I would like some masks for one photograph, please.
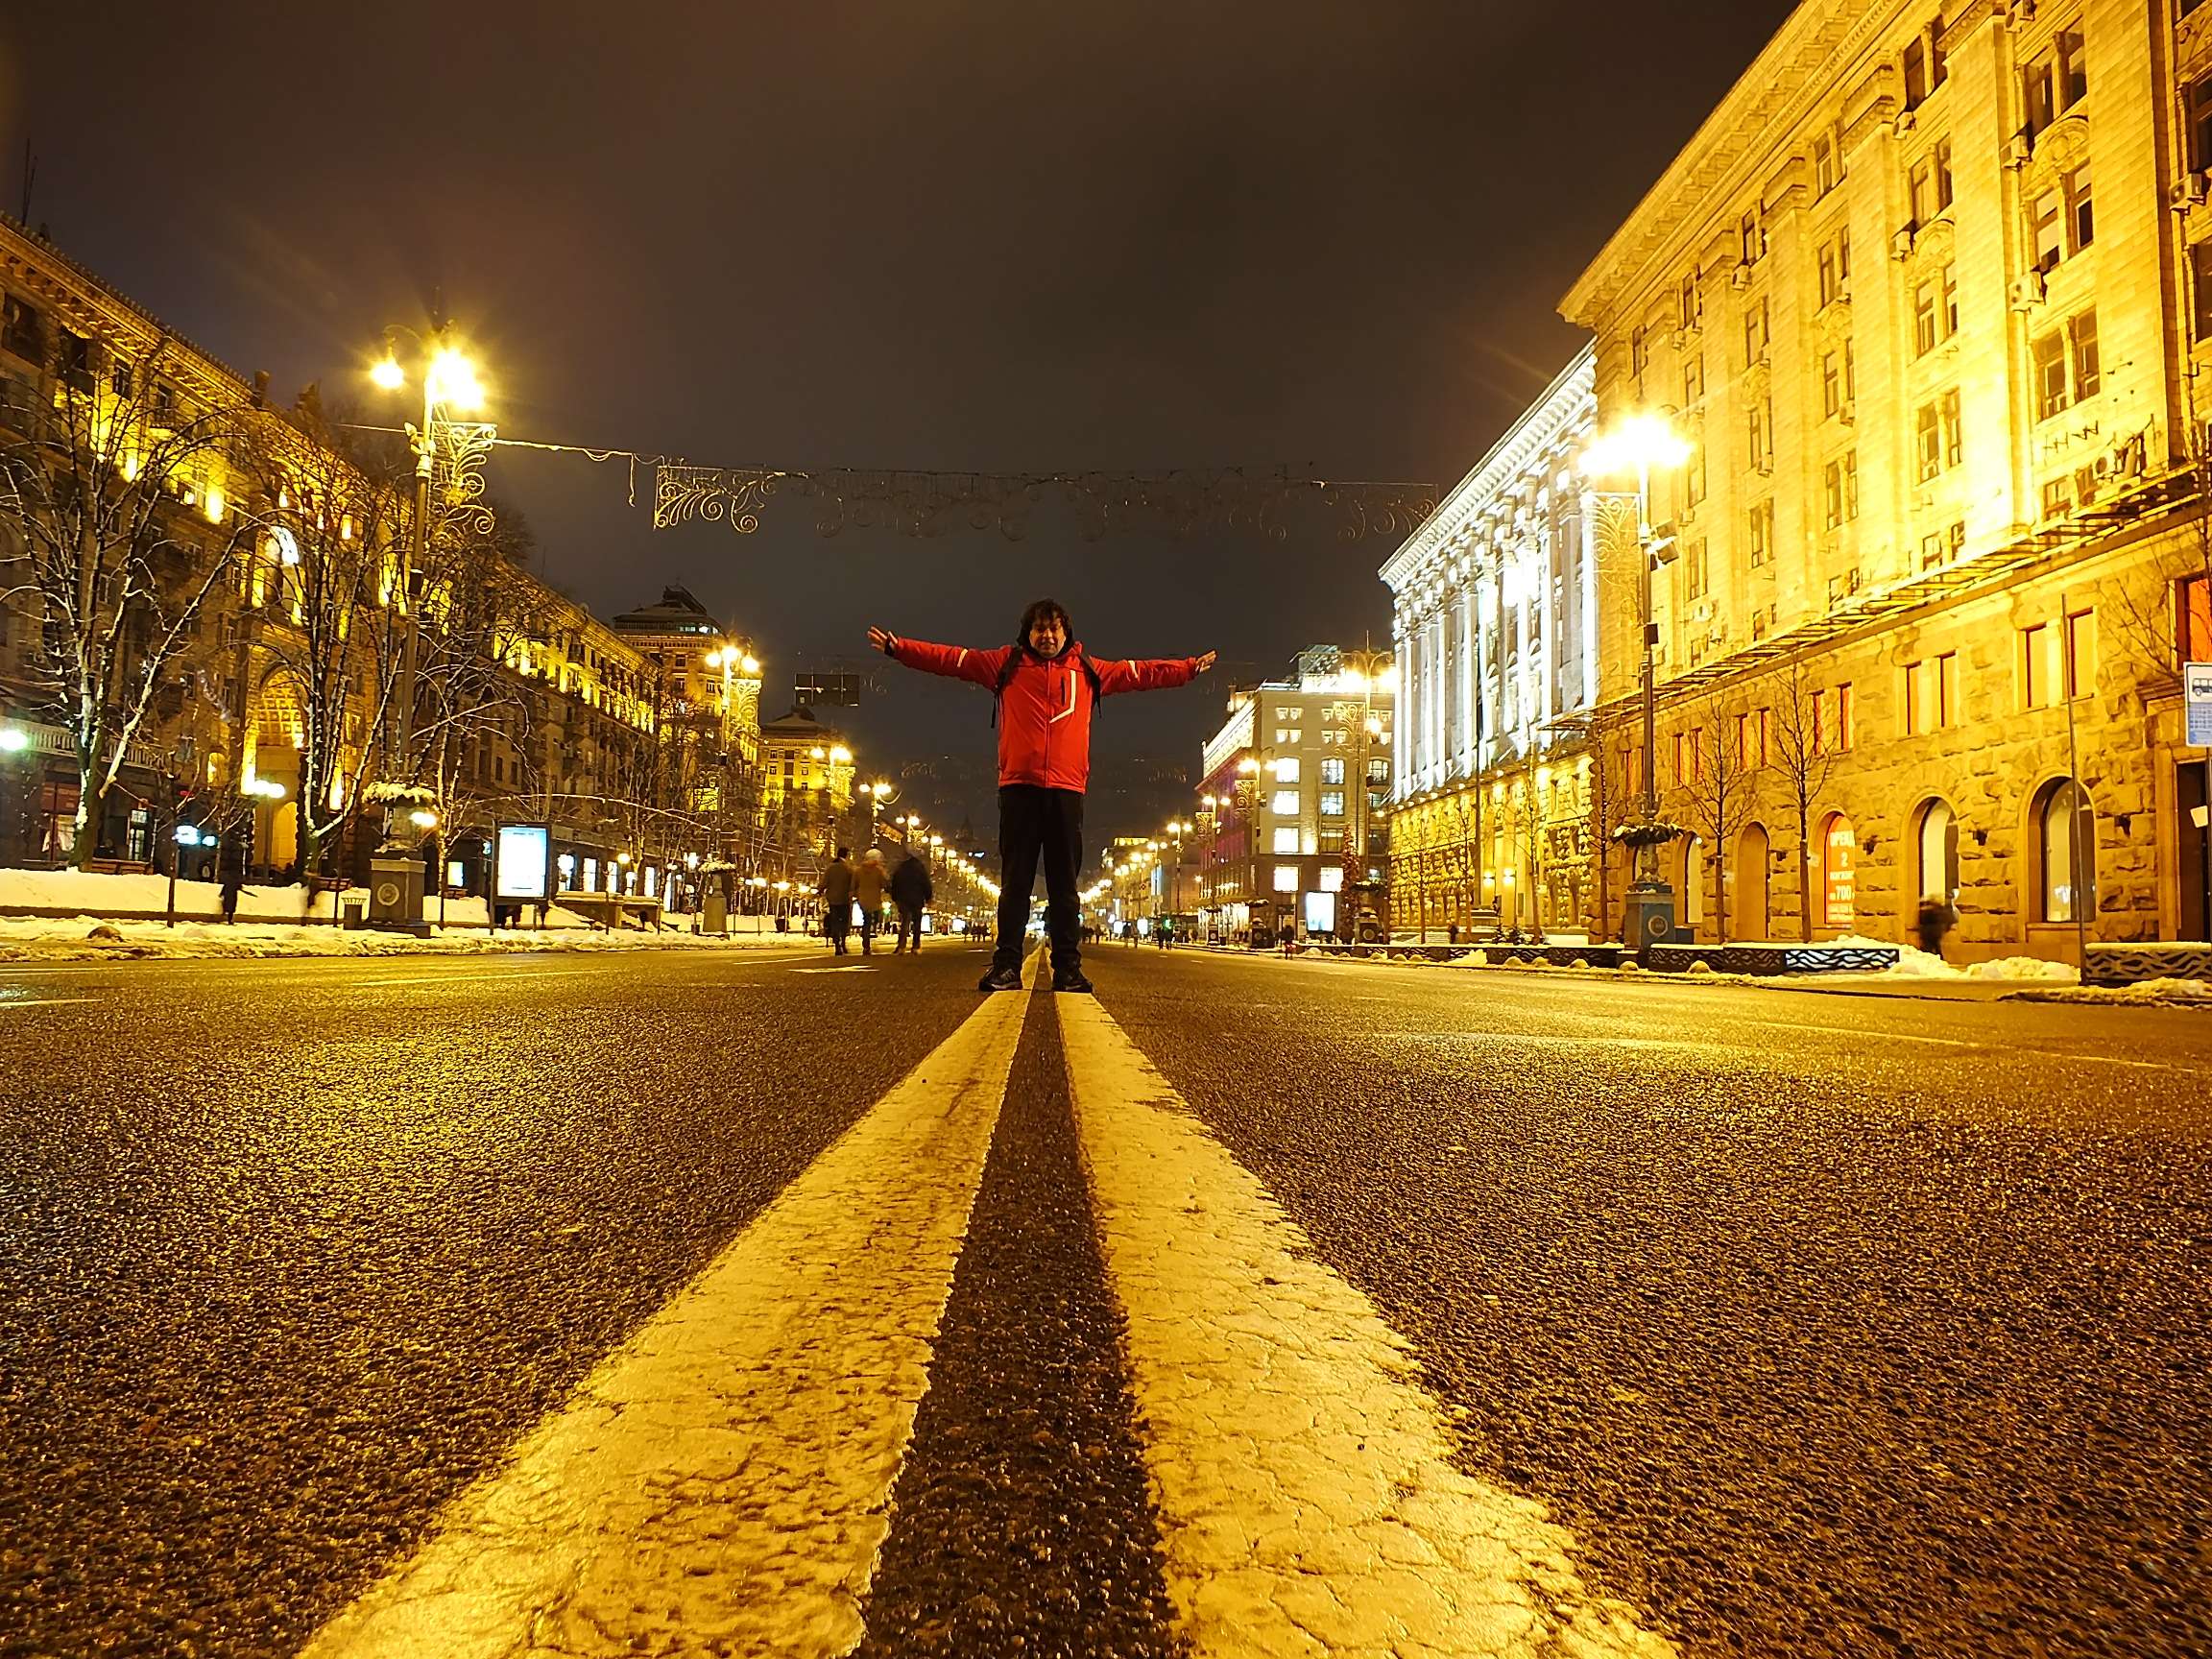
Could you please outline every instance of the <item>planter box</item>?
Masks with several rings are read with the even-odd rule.
[[[1724,945],[1653,945],[1645,953],[1645,966],[1660,973],[1686,973],[1695,962],[1703,961],[1715,972],[1770,976],[1845,972],[1877,972],[1896,966],[1900,955],[1896,947],[1809,944],[1740,943]]]
[[[1482,948],[1482,955],[1492,966],[1519,962],[1545,962],[1554,967],[1571,968],[1578,962],[1593,968],[1616,968],[1621,960],[1622,947],[1615,944],[1564,943],[1554,944],[1488,945]]]
[[[2085,986],[2119,987],[2160,978],[2212,979],[2212,944],[2183,941],[2088,945],[2080,984]]]

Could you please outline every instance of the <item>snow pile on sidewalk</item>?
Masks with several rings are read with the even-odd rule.
[[[1833,941],[1835,945],[1882,948],[1898,951],[1897,964],[1867,977],[1898,978],[1911,977],[1940,980],[2049,981],[2074,982],[2078,977],[2077,970],[2070,965],[2029,956],[2009,956],[1960,967],[1909,944],[1847,934]]]
[[[805,935],[742,934],[724,937],[695,935],[679,929],[604,931],[579,926],[535,930],[459,928],[433,929],[427,936],[365,928],[253,923],[233,926],[182,920],[173,928],[157,922],[121,921],[84,915],[75,919],[0,918],[0,961],[465,954],[526,951],[580,952],[653,949],[731,950],[811,946],[815,942]]]

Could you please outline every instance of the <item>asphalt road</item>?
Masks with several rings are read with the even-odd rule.
[[[1310,1238],[1313,1254],[1381,1309],[1455,1420],[1455,1460],[1470,1475],[1543,1502],[1575,1536],[1582,1577],[1691,1655],[2198,1656],[2212,1650],[2212,1022],[2196,1012],[1911,1001],[1104,949],[1090,960],[1104,1010]],[[0,1077],[0,1654],[289,1654],[427,1535],[440,1515],[975,1011],[979,954],[946,949],[917,960],[688,954],[127,965],[0,972],[0,1021],[13,1062]],[[1092,1237],[1051,998],[1029,1005],[863,1615],[872,1652],[1170,1652],[1177,1645],[1112,1286]]]
[[[1107,1007],[1194,1109],[1308,1230],[1323,1258],[1374,1298],[1413,1344],[1431,1383],[1461,1408],[1468,1466],[1547,1500],[1586,1544],[1585,1574],[1641,1607],[1690,1654],[2185,1657],[2212,1653],[2212,1020],[2200,1012],[1914,1001],[1654,982],[1632,983],[1106,950],[1091,969]]]

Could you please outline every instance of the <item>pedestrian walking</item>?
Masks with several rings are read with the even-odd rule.
[[[889,878],[880,849],[870,848],[854,875],[854,897],[860,909],[860,933],[863,954],[873,954],[872,942],[881,912]]]
[[[847,936],[850,927],[854,880],[854,873],[850,862],[850,848],[838,846],[832,861],[824,872],[817,888],[824,905],[824,930],[836,954],[848,954]]]
[[[1957,913],[1954,907],[1942,898],[1932,895],[1923,898],[1917,909],[1915,926],[1921,950],[1941,959],[1943,940],[1957,922]]]
[[[894,953],[902,953],[910,948],[918,954],[921,946],[923,914],[933,897],[933,887],[926,860],[909,854],[891,873],[890,891],[899,917],[899,938]]]
[[[222,923],[234,926],[239,899],[244,887],[243,873],[237,866],[226,866],[222,874],[219,888]]]
[[[994,964],[978,986],[982,991],[1018,990],[1026,924],[1038,864],[1043,863],[1047,896],[1046,920],[1055,991],[1090,992],[1081,970],[1077,890],[1084,794],[1089,780],[1091,721],[1098,699],[1117,692],[1180,686],[1214,666],[1214,654],[1168,660],[1094,660],[1075,638],[1066,609],[1051,599],[1039,599],[1024,610],[1013,644],[976,650],[906,639],[876,626],[868,630],[870,644],[906,666],[975,683],[993,690],[998,703],[1001,878]]]

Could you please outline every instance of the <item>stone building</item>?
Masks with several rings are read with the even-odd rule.
[[[1525,929],[1579,926],[1593,877],[1591,790],[1603,785],[1586,759],[1587,716],[1600,689],[1597,650],[1599,576],[1589,493],[1579,464],[1595,420],[1594,355],[1585,349],[1381,568],[1392,589],[1397,664],[1406,706],[1395,734],[1396,787],[1390,805],[1390,895],[1393,926],[1400,930],[1495,925]]]
[[[2212,654],[2201,469],[2211,341],[2212,11],[2166,0],[1983,0],[1958,6],[1805,0],[1575,283],[1561,311],[1594,333],[1598,423],[1633,412],[1664,413],[1695,445],[1688,465],[1652,480],[1662,813],[1700,831],[1671,854],[1686,910],[1703,937],[1906,935],[1925,896],[1956,902],[1958,955],[2075,954],[2079,939],[2205,938],[2204,755],[2182,745],[2177,661]],[[1597,620],[1596,759],[1635,769],[1639,605],[1631,573],[1605,584]]]
[[[1231,688],[1225,721],[1204,746],[1193,842],[1198,854],[1198,903],[1210,931],[1227,938],[1277,929],[1288,919],[1309,931],[1352,932],[1356,902],[1372,907],[1382,886],[1385,815],[1392,777],[1397,669],[1382,653],[1361,654],[1324,644],[1300,652],[1289,678]]]
[[[245,377],[144,311],[44,239],[0,217],[0,395],[14,417],[77,395],[108,429],[146,432],[117,458],[122,474],[179,422],[219,416],[225,434],[162,485],[172,583],[218,577],[129,748],[96,842],[122,864],[165,864],[177,820],[210,830],[183,866],[188,876],[219,857],[280,871],[293,864],[312,698],[298,675],[304,528],[268,471],[240,464],[256,435],[272,430],[303,470],[338,477],[345,463],[305,449],[309,402],[284,416],[268,407],[265,376]],[[490,708],[471,713],[445,784],[450,844],[441,854],[456,885],[483,890],[483,833],[499,821],[548,822],[564,888],[632,887],[681,851],[645,835],[661,731],[660,677],[666,664],[521,568],[500,566],[498,589],[508,613],[468,692]],[[56,864],[68,857],[65,829],[77,809],[77,767],[51,675],[40,668],[41,594],[13,580],[0,608],[0,862]],[[376,641],[391,639],[396,581],[338,637],[349,641],[332,667],[371,709]],[[326,749],[330,792],[388,770],[373,717],[350,713]],[[743,744],[755,723],[742,660],[724,658],[738,684],[689,688]],[[325,868],[343,875],[366,859],[383,813],[370,809],[331,838]],[[420,604],[418,733],[436,717],[429,665],[438,659],[438,607]],[[23,532],[0,518],[0,556],[20,558]],[[133,613],[123,635],[139,637],[148,618]],[[0,420],[0,444],[23,438]],[[342,516],[334,541],[350,539]]]

